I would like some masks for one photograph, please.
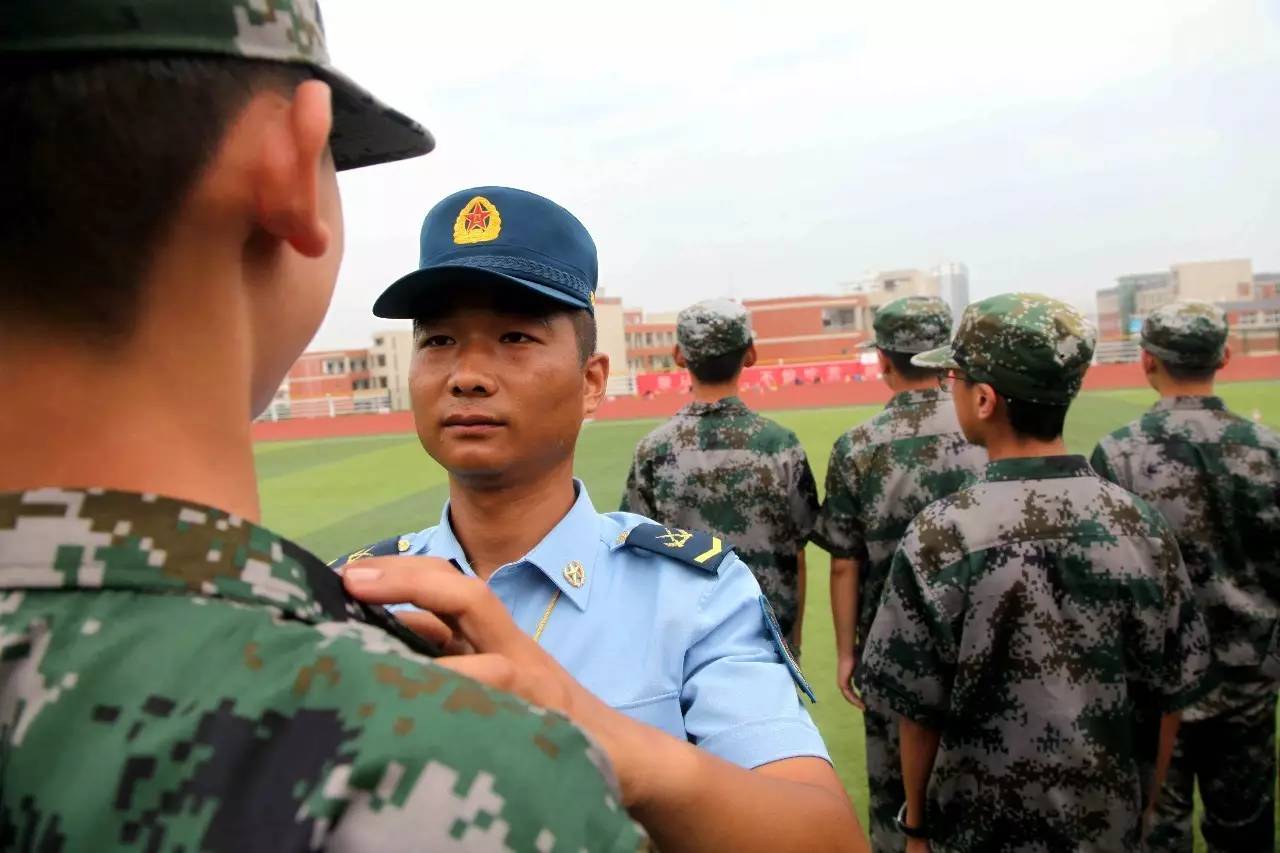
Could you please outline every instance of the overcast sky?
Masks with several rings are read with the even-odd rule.
[[[348,246],[334,305],[313,346],[364,346],[373,330],[395,324],[373,318],[368,308],[385,284],[416,267],[418,231],[425,211],[445,194],[476,184],[506,184],[542,193],[570,209],[588,226],[599,248],[602,290],[651,311],[673,310],[700,298],[728,295],[740,298],[827,292],[869,270],[922,267],[954,259],[969,265],[974,299],[1012,289],[1041,290],[1093,310],[1093,292],[1121,274],[1166,269],[1177,261],[1249,257],[1257,271],[1280,268],[1280,0],[1108,0],[1070,3],[843,0],[837,3],[723,2],[423,2],[419,0],[323,0],[333,62],[385,100],[417,118],[437,135],[438,150],[424,158],[343,174]]]

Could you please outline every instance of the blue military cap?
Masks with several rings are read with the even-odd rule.
[[[419,269],[392,283],[374,303],[373,314],[383,318],[412,319],[420,315],[424,301],[445,297],[449,289],[463,287],[480,276],[518,285],[560,302],[593,312],[598,276],[597,251],[593,240],[581,222],[564,208],[537,194],[507,187],[487,186],[458,191],[437,204],[426,214],[421,231]]]

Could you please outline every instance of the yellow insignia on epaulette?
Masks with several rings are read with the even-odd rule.
[[[466,203],[458,215],[453,228],[453,239],[455,244],[464,245],[492,241],[498,237],[501,230],[502,220],[499,212],[495,205],[483,196],[476,196]]]
[[[719,537],[706,533],[667,527],[652,523],[645,523],[634,528],[627,534],[625,545],[672,557],[687,564],[697,566],[715,572],[730,550]]]
[[[686,530],[665,528],[665,532],[657,538],[668,548],[683,548],[688,541],[692,538],[692,533]]]

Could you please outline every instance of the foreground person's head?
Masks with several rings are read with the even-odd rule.
[[[328,305],[342,255],[344,229],[335,171],[423,154],[434,144],[423,128],[382,105],[330,66],[318,12],[312,0],[252,5],[221,0],[82,0],[73,3],[15,0],[0,19],[0,114],[5,115],[0,154],[0,339],[75,348],[128,363],[127,351],[144,349],[156,357],[155,340],[177,341],[180,328],[242,355],[254,412],[267,404],[281,377],[315,332]],[[192,346],[191,358],[209,356]]]

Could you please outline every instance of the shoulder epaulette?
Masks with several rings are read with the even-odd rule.
[[[715,573],[725,558],[731,551],[731,546],[712,534],[669,527],[654,523],[643,523],[633,528],[625,534],[623,545],[670,557],[691,566]]]
[[[349,553],[329,563],[330,568],[337,569],[356,561],[372,557],[394,556],[407,551],[410,546],[409,537],[397,536],[378,541],[365,547]]]

